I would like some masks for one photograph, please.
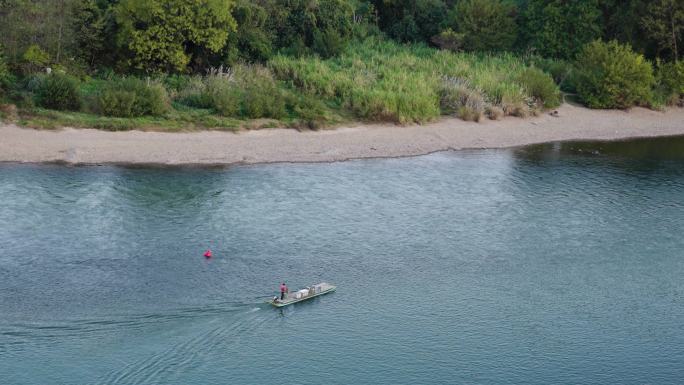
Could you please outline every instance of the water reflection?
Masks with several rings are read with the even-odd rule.
[[[680,163],[684,160],[684,137],[651,138],[635,140],[603,142],[589,141],[581,141],[559,142],[523,147],[513,150],[517,161],[525,164],[545,167],[556,164],[573,165],[585,169],[599,168],[606,172],[615,172],[639,178],[647,178],[654,174],[656,178],[681,176],[684,170]]]

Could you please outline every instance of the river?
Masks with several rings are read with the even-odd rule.
[[[152,168],[0,164],[0,384],[441,384],[446,383],[509,384],[678,384],[684,379],[684,138],[666,138],[612,143],[557,143],[513,149],[447,152],[411,158],[364,160],[325,164],[280,164],[215,168]],[[284,279],[292,289],[326,280],[339,286],[337,292],[280,310],[264,304]],[[213,250],[213,259],[203,259],[205,249]]]

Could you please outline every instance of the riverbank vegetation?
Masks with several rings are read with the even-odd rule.
[[[681,60],[684,29],[684,3],[676,0],[580,0],[571,2],[550,0],[419,0],[372,1],[354,0],[3,0],[0,7],[0,117],[34,127],[76,126],[119,130],[135,128],[182,129],[228,129],[271,127],[318,128],[352,120],[394,122],[398,124],[424,123],[448,114],[473,121],[511,116],[525,117],[559,105],[565,92],[591,108],[665,107],[684,103],[684,65]]]

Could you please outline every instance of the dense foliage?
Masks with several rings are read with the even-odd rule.
[[[113,9],[119,28],[118,36],[119,44],[130,52],[129,62],[134,68],[150,71],[183,71],[191,62],[194,56],[200,56],[218,52],[225,46],[229,35],[235,30],[236,24],[231,13],[232,0],[121,0]]]
[[[563,0],[530,0],[525,15],[527,29],[526,30],[529,47],[542,56],[564,58],[573,58],[581,49],[583,45],[599,37],[600,32],[598,0],[569,1]]]
[[[3,54],[2,50],[0,50],[0,102],[5,97],[6,88],[11,84],[12,78]]]
[[[133,117],[149,115],[154,116],[162,115],[168,108],[168,96],[166,90],[161,84],[152,82],[147,82],[140,79],[128,77],[128,78],[107,81],[96,97],[96,107],[99,113],[106,116],[127,117]]]
[[[37,104],[42,107],[58,110],[77,110],[81,108],[82,98],[79,89],[79,85],[77,80],[71,76],[59,74],[50,74],[52,75],[40,76],[31,79],[32,86]]]
[[[450,13],[447,22],[449,27],[462,34],[462,48],[468,51],[496,51],[511,50],[517,38],[517,25],[515,20],[517,9],[513,4],[495,0],[463,0],[456,5]]]
[[[33,105],[120,117],[151,116],[200,122],[203,127],[230,123],[226,119],[275,119],[296,125],[316,126],[345,118],[421,122],[452,113],[470,121],[486,116],[525,115],[560,103],[559,90],[576,93],[591,107],[674,104],[681,103],[681,63],[684,39],[684,0],[200,0],[0,0],[0,97],[33,114]],[[650,67],[655,68],[654,81],[639,77]],[[152,106],[143,106],[142,98],[152,98]],[[36,77],[50,70],[55,77]],[[38,88],[36,78],[48,79]],[[73,102],[67,103],[66,93],[73,95]],[[625,90],[612,91],[616,83]],[[640,75],[633,80],[630,70]],[[593,43],[614,40],[619,43]]]
[[[628,43],[638,52],[652,58],[674,59],[680,56],[684,29],[684,2],[677,0],[375,0],[106,0],[1,0],[0,5],[0,41],[13,68],[19,70],[35,71],[42,66],[83,66],[91,70],[109,68],[119,71],[201,72],[210,66],[231,65],[238,61],[265,61],[276,53],[300,55],[314,53],[326,58],[339,54],[352,39],[376,33],[378,28],[388,36],[402,42],[423,42],[429,44],[449,29],[461,38],[462,48],[469,51],[494,51],[498,50],[531,51],[545,57],[573,59],[585,44],[600,38]]]
[[[369,120],[387,120],[400,123],[423,122],[436,118],[441,114],[467,115],[472,120],[478,120],[488,107],[496,107],[508,115],[525,116],[539,110],[543,105],[556,106],[559,100],[558,89],[549,75],[536,69],[535,74],[539,77],[532,80],[528,73],[529,69],[522,61],[511,55],[477,57],[467,54],[457,54],[420,47],[408,48],[394,43],[369,40],[346,51],[337,58],[326,60],[280,56],[273,59],[270,64],[277,77],[290,83],[302,91],[338,102],[350,109],[357,117]]]
[[[684,106],[684,61],[678,61],[680,62],[662,63],[658,63],[657,81],[656,96],[660,98],[659,102],[666,104],[677,105]]]
[[[646,105],[652,101],[652,90],[655,80],[651,64],[647,62],[643,56],[633,52],[629,46],[620,44],[616,41],[606,43],[595,41],[585,47],[578,59],[578,67],[579,71],[577,89],[580,98],[589,106],[593,108],[627,108],[637,105]]]

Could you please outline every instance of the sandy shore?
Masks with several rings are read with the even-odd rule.
[[[168,133],[132,131],[126,132],[110,132],[88,129],[66,129],[55,131],[27,129],[11,125],[0,125],[0,162],[62,162],[78,164],[128,163],[136,164],[219,164],[283,162],[323,162],[361,158],[411,156],[445,150],[473,148],[500,148],[554,141],[587,139],[610,140],[637,137],[684,135],[684,109],[677,108],[659,112],[639,108],[628,111],[597,111],[565,104],[560,108],[558,118],[547,115],[529,119],[507,118],[503,120],[472,123],[450,118],[422,126],[366,125],[313,132],[299,132],[289,129],[272,129],[237,133],[215,132]]]

